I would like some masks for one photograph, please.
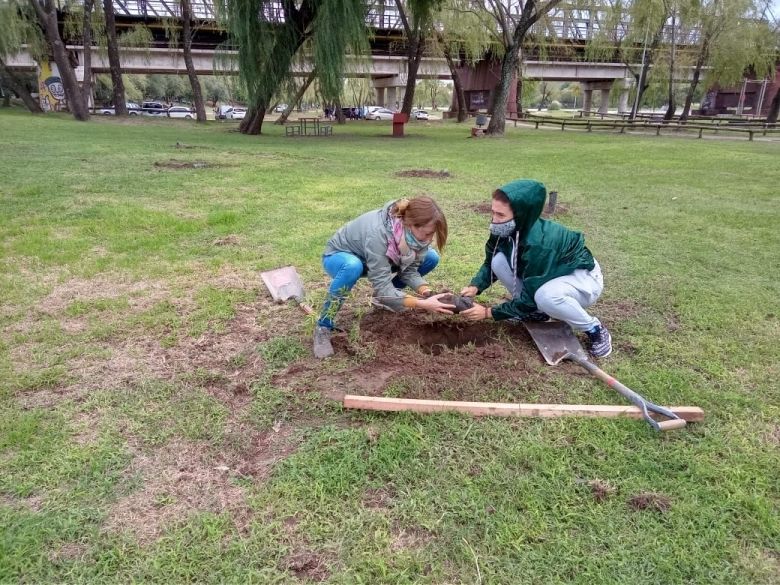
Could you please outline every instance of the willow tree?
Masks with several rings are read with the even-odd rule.
[[[425,51],[426,41],[433,32],[434,17],[441,7],[442,0],[395,0],[406,38],[407,58],[407,69],[405,93],[400,112],[410,115],[413,105],[419,66]]]
[[[28,6],[11,2],[0,4],[0,74],[6,81],[7,89],[12,90],[32,113],[43,113],[38,101],[33,98],[23,79],[7,67],[6,60],[9,56],[15,55],[26,45],[35,58],[40,58],[46,53],[44,40],[36,23],[36,18]]]
[[[192,10],[190,0],[180,0],[181,16],[183,53],[185,65],[193,96],[197,121],[201,123],[205,123],[207,119],[201,85],[195,70],[194,64],[192,58],[192,40],[193,36],[192,19]]]
[[[76,120],[85,121],[89,119],[89,113],[78,83],[74,69],[71,63],[67,49],[60,32],[58,19],[57,6],[55,0],[29,0],[29,5],[33,8],[44,33],[49,53],[53,56],[54,60],[57,65],[65,94],[68,107]]]
[[[471,65],[482,59],[495,40],[495,32],[489,20],[488,13],[470,0],[446,0],[436,20],[433,50],[443,54],[450,71],[453,82],[453,102],[456,108],[458,123],[468,120],[468,105],[465,98],[465,93],[459,69],[464,62]]]
[[[506,110],[509,97],[512,79],[516,77],[520,60],[520,54],[527,34],[530,30],[542,17],[555,8],[563,0],[525,0],[521,3],[519,17],[507,24],[506,34],[504,36],[504,53],[502,57],[500,77],[493,98],[493,112],[486,133],[490,135],[503,135],[505,130]]]
[[[369,4],[358,0],[217,0],[217,11],[226,24],[233,45],[237,48],[239,73],[248,95],[249,109],[239,128],[244,134],[260,134],[264,117],[277,90],[291,77],[293,66],[308,60],[315,67],[318,84],[324,98],[337,101],[343,90],[343,74],[348,53],[361,54],[367,50],[367,29],[364,18]],[[305,56],[300,52],[305,42],[310,49]]]
[[[681,118],[687,120],[695,93],[703,72],[707,71],[705,81],[707,86],[718,84],[729,86],[738,83],[743,79],[745,70],[750,69],[759,78],[774,74],[774,64],[777,39],[765,18],[766,2],[753,0],[704,0],[697,8],[699,34],[696,45],[696,58]]]

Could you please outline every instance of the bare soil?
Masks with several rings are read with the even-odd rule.
[[[631,497],[628,502],[629,508],[633,510],[649,510],[664,513],[668,511],[671,507],[671,499],[662,494],[651,492],[642,492]]]
[[[453,176],[446,170],[440,171],[436,171],[428,169],[413,169],[411,170],[407,170],[396,172],[394,176],[401,177],[429,178],[434,179],[448,179]]]

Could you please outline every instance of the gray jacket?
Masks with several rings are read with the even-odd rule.
[[[427,247],[417,253],[402,259],[400,265],[392,263],[387,255],[388,241],[392,237],[392,226],[389,210],[395,203],[393,200],[380,209],[368,212],[342,226],[327,243],[324,254],[326,256],[339,252],[347,252],[359,258],[363,263],[366,274],[374,289],[374,297],[393,311],[404,311],[403,300],[407,295],[393,286],[392,281],[398,275],[403,283],[415,290],[426,283],[417,270],[428,251]],[[393,267],[398,268],[397,273],[392,272]]]

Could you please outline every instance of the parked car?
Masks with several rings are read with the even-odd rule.
[[[226,115],[230,119],[237,120],[241,120],[245,118],[246,112],[246,108],[240,107],[235,107]]]
[[[229,115],[232,111],[234,106],[228,105],[220,105],[215,111],[215,119],[229,119],[228,113]]]
[[[146,101],[142,103],[142,109],[143,115],[152,116],[167,116],[168,112],[167,113],[168,108],[164,104],[160,102],[150,101]]]
[[[429,115],[426,111],[422,110],[413,110],[411,114],[414,119],[419,120],[429,120]]]
[[[392,120],[393,118],[394,112],[388,109],[384,108],[378,108],[371,112],[366,115],[366,119],[371,120]]]
[[[196,114],[193,109],[185,106],[173,106],[168,109],[168,116],[171,118],[177,118],[194,119]]]
[[[274,108],[274,112],[278,113],[282,113],[287,109],[288,105],[286,104],[279,104]]]
[[[141,114],[141,107],[137,104],[133,102],[126,102],[126,107],[128,111],[128,115],[134,116]],[[115,115],[115,106],[107,106],[109,107],[99,108],[95,110],[95,114],[102,115]]]

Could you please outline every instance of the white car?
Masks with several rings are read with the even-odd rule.
[[[126,106],[129,116],[141,115],[141,107],[137,104],[133,102],[126,102]],[[96,109],[94,113],[100,115],[115,115],[115,109],[113,105],[108,107]]]
[[[369,113],[365,116],[367,120],[392,120],[395,112],[385,108],[379,108]]]
[[[239,107],[235,107],[225,115],[227,118],[237,120],[244,120],[246,113],[246,108]]]
[[[168,115],[170,118],[174,118],[195,119],[195,111],[191,108],[184,106],[174,106],[168,109]]]
[[[412,113],[412,117],[417,120],[429,120],[429,115],[426,111],[422,110],[413,110]]]

